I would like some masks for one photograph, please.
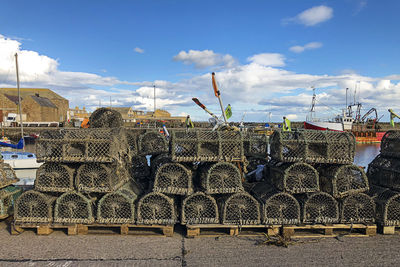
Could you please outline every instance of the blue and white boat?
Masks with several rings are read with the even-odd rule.
[[[26,186],[32,186],[36,177],[36,170],[44,163],[38,163],[35,153],[26,152],[6,151],[1,151],[1,154],[5,163],[7,163],[13,168],[15,172],[17,177],[20,181],[15,185]]]

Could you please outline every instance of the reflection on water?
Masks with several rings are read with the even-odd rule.
[[[377,144],[357,144],[356,147],[355,160],[355,164],[360,166],[367,167],[370,162],[380,153],[380,143],[375,143]]]

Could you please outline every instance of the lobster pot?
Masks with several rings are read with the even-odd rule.
[[[256,157],[262,157],[266,158],[268,155],[268,136],[264,134],[261,134],[249,132],[245,132],[244,134],[243,132],[243,141],[244,155],[247,157],[251,156]]]
[[[387,131],[383,137],[381,141],[381,154],[384,156],[400,158],[400,131],[397,131],[393,130],[391,131]]]
[[[171,152],[172,160],[178,162],[206,162],[229,161],[245,161],[242,136],[240,132],[234,131],[212,131],[196,130],[194,131],[173,131],[171,134]]]
[[[59,223],[94,223],[93,208],[94,204],[92,199],[87,198],[87,197],[80,193],[75,191],[71,191],[63,194],[57,198],[55,206],[54,218],[54,222]]]
[[[262,203],[263,223],[269,225],[286,224],[300,224],[300,206],[297,200],[293,196],[289,194],[284,192],[280,192],[274,189],[271,189],[260,199]]]
[[[110,224],[117,223],[134,223],[135,217],[135,207],[134,203],[141,191],[139,187],[135,183],[129,182],[126,184],[117,191],[112,193],[109,193],[103,196],[98,203],[97,212],[97,222],[102,223],[106,223]]]
[[[368,179],[363,169],[355,165],[332,165],[328,166],[319,166],[320,182],[321,190],[325,192],[329,193],[336,198],[341,198],[351,194],[365,192],[369,190],[369,186]]]
[[[153,157],[153,155],[150,159],[150,168],[151,176],[155,177],[156,172],[158,168],[167,163],[172,163],[172,160],[169,154],[165,153]]]
[[[390,188],[394,190],[400,190],[400,160],[395,158],[390,158],[384,157],[380,154],[368,165],[368,169],[367,174],[370,184],[386,187]]]
[[[83,164],[78,168],[75,182],[78,191],[87,192],[93,192],[106,193],[113,192],[124,184],[129,179],[129,175],[127,170],[123,166],[119,164],[110,164],[90,163],[86,163],[88,164]]]
[[[161,193],[156,192],[152,192],[143,196],[139,201],[137,205],[137,224],[160,224],[164,225],[175,224],[177,221],[177,215],[175,206],[174,199],[167,196]]]
[[[294,163],[285,163],[272,160],[269,164],[270,177],[269,178],[272,184],[276,186],[279,190],[294,194],[315,192],[319,191],[319,176],[317,170],[309,164],[300,162]]]
[[[16,176],[16,175],[14,171],[10,165],[6,163],[0,163],[0,188],[3,188],[8,186],[19,181],[19,180]]]
[[[150,168],[148,165],[147,160],[145,156],[133,156],[129,170],[130,174],[133,179],[139,179],[147,177],[150,175]]]
[[[324,192],[317,192],[307,196],[300,196],[298,199],[302,209],[302,219],[303,223],[313,224],[316,223],[337,223],[339,219],[339,215],[338,204],[336,200],[330,195]]]
[[[14,219],[16,223],[49,223],[53,221],[53,206],[56,199],[54,196],[48,195],[34,190],[30,190],[23,193],[21,195],[16,201],[14,209]]]
[[[121,113],[115,110],[113,110],[109,108],[97,108],[91,115],[89,119],[90,127],[93,128],[111,128],[122,127],[124,125]]]
[[[165,136],[159,132],[157,131],[148,131],[145,133],[140,135],[139,138],[138,145],[139,149],[138,153],[141,155],[157,155],[163,153],[167,153],[169,149],[169,144]]]
[[[341,223],[373,223],[375,220],[375,203],[371,197],[363,193],[356,193],[358,194],[353,194],[346,197],[339,202],[340,208],[340,217]]]
[[[376,205],[376,218],[377,222],[378,222],[384,226],[400,226],[400,193],[391,190],[386,188],[376,187],[375,186],[371,188],[370,193],[374,200]]]
[[[221,194],[242,192],[244,191],[241,179],[240,171],[234,164],[226,162],[220,162],[213,164],[208,164],[202,167],[200,171],[200,182],[202,187],[207,194]]]
[[[266,174],[266,166],[268,162],[266,158],[262,157],[248,157],[247,159],[248,163],[246,167],[247,171],[246,175],[246,179],[248,182],[252,182],[259,181],[265,178]]]
[[[125,157],[129,154],[129,148],[126,137],[125,130],[122,128],[95,128],[93,129],[61,129],[56,131],[44,131],[41,135],[37,142],[36,148],[38,161],[55,162],[104,162],[123,161]]]
[[[71,168],[65,164],[49,162],[45,162],[47,163],[42,164],[36,172],[36,178],[34,183],[35,185],[35,190],[43,192],[66,192],[70,191],[74,189],[74,175],[75,169]]]
[[[155,176],[153,190],[154,192],[158,192],[171,194],[176,195],[189,195],[193,193],[193,185],[192,172],[181,164],[177,163],[166,163],[157,169]]]
[[[226,197],[219,200],[220,212],[221,212],[222,224],[248,225],[260,224],[261,221],[260,216],[260,205],[258,201],[248,193],[243,192],[241,193],[236,193],[226,198]]]
[[[219,219],[218,208],[216,201],[212,196],[205,194],[201,192],[196,193],[191,195],[185,198],[182,203],[181,218],[181,224],[215,224],[219,223]]]
[[[130,151],[131,156],[137,156],[139,152],[138,142],[139,136],[139,135],[144,133],[144,131],[138,130],[127,129],[126,132],[126,136]]]
[[[270,148],[271,158],[283,162],[298,162],[298,161],[310,163],[325,163],[350,164],[354,161],[355,149],[355,137],[350,133],[345,132],[323,131],[304,130],[306,131],[289,131],[285,132],[281,131],[275,131],[270,138]]]
[[[13,186],[9,186],[0,190],[0,219],[4,219],[13,214],[14,208],[14,202],[15,204],[17,198],[21,195],[22,191],[22,189],[18,187]]]

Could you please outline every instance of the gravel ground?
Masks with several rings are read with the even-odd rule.
[[[384,266],[397,265],[400,260],[400,235],[388,236],[378,235],[374,237],[351,237],[316,239],[302,239],[286,248],[273,246],[257,245],[265,239],[261,237],[225,237],[213,238],[209,237],[189,239],[185,238],[178,232],[171,238],[156,236],[149,237],[110,235],[91,235],[67,236],[63,231],[56,231],[48,236],[38,236],[32,231],[27,231],[18,236],[10,236],[8,227],[3,221],[0,225],[0,238],[4,244],[0,252],[0,266],[182,266],[292,266],[319,266],[323,265],[336,266]]]

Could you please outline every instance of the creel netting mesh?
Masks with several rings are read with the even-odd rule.
[[[216,201],[212,196],[204,194],[203,192],[197,192],[187,197],[182,201],[181,220],[181,224],[215,224],[219,223],[219,218],[218,207]]]
[[[154,177],[158,168],[167,163],[172,163],[172,160],[169,154],[165,153],[155,156],[152,156],[150,159],[150,165],[151,175]]]
[[[201,186],[207,194],[221,194],[241,192],[244,191],[241,179],[241,175],[239,169],[234,164],[226,162],[220,162],[213,164],[206,164],[200,168],[200,180]]]
[[[336,198],[341,198],[351,194],[365,192],[369,190],[369,186],[368,179],[363,169],[355,165],[320,165],[318,169],[320,177],[320,187],[322,191],[329,193]]]
[[[370,194],[373,198],[375,202],[376,206],[376,221],[385,226],[400,226],[400,193],[390,190],[390,189],[373,186],[370,191]]]
[[[74,189],[74,175],[75,169],[65,164],[59,163],[49,162],[45,162],[47,163],[42,164],[36,172],[36,178],[34,182],[35,190],[43,192],[66,192],[70,191]]]
[[[140,135],[145,133],[145,130],[139,129],[126,129],[126,136],[127,140],[130,150],[131,155],[133,156],[137,156],[139,152],[138,140]]]
[[[263,170],[261,172],[262,179],[264,179],[265,178],[266,166],[268,162],[267,158],[261,157],[256,157],[250,156],[252,157],[247,157],[247,164],[246,169],[247,171],[246,176],[246,180],[249,182],[253,182],[258,181],[257,177],[258,173],[257,174],[258,170],[257,170],[259,166],[263,166]]]
[[[161,193],[156,192],[152,192],[145,195],[138,201],[137,208],[137,224],[155,224],[166,225],[175,224],[177,221],[177,212],[174,199],[167,196]]]
[[[223,197],[219,199],[219,207],[221,220],[222,224],[247,225],[251,225],[260,224],[261,220],[260,211],[260,205],[258,201],[253,197],[249,194],[245,192],[236,193],[228,197]]]
[[[268,151],[268,136],[264,134],[261,134],[249,132],[245,132],[241,135],[243,135],[243,140],[244,154],[246,157],[250,156],[263,157],[267,157]]]
[[[115,110],[113,110],[109,108],[97,108],[91,115],[89,119],[89,123],[91,128],[111,128],[122,127],[123,125],[123,121],[121,113]]]
[[[54,222],[59,223],[93,223],[94,221],[93,211],[94,207],[94,200],[89,198],[85,196],[81,193],[75,191],[71,191],[63,194],[57,198],[55,206],[54,217]]]
[[[3,188],[8,186],[19,181],[19,179],[17,178],[15,173],[11,166],[7,163],[0,163],[0,188]]]
[[[268,163],[269,175],[269,179],[272,184],[276,186],[279,190],[294,194],[315,192],[319,191],[319,176],[317,170],[309,164],[300,162],[292,163],[285,163],[272,160]]]
[[[157,131],[148,131],[145,133],[140,135],[139,138],[138,145],[139,149],[138,151],[139,155],[157,155],[163,153],[167,153],[169,149],[169,145],[168,141],[164,135]]]
[[[354,161],[355,149],[355,138],[351,133],[343,132],[324,131],[302,130],[297,131],[290,131],[286,132],[280,131],[274,131],[270,138],[270,154],[273,159],[283,162],[298,162],[298,161],[310,163],[325,163],[350,164]]]
[[[205,162],[228,161],[245,161],[242,136],[240,132],[232,131],[217,131],[195,130],[189,130],[183,131],[172,131],[171,136],[171,154],[173,161],[180,162]]]
[[[357,194],[352,194],[348,196],[343,199],[339,200],[340,214],[340,219],[341,223],[373,223],[375,220],[375,203],[371,197],[363,193],[355,193]]]
[[[381,153],[368,165],[368,169],[367,174],[370,184],[386,187],[390,188],[394,190],[400,190],[400,159],[394,158],[384,157]]]
[[[10,186],[0,189],[0,218],[5,218],[13,214],[14,209],[14,205],[16,201],[17,198],[21,195],[22,191],[22,189],[18,187],[14,186]]]
[[[36,145],[37,161],[56,162],[105,162],[122,161],[129,153],[129,148],[126,137],[125,130],[122,128],[96,128],[92,129],[64,129],[44,131],[38,140]]]
[[[14,211],[14,219],[16,223],[49,223],[53,221],[53,208],[56,197],[33,190],[29,190],[21,194],[21,195],[17,200],[15,204]]]
[[[193,185],[192,172],[181,164],[177,163],[166,163],[158,168],[155,174],[154,184],[153,189],[154,192],[158,192],[176,195],[189,195],[193,193]]]
[[[264,192],[261,198],[259,198],[262,204],[263,223],[269,225],[292,224],[296,224],[300,223],[300,206],[298,202],[291,194],[279,191],[270,187],[267,191]]]
[[[116,163],[111,164],[97,163],[86,163],[88,164],[83,164],[78,168],[75,181],[78,191],[87,192],[96,192],[105,193],[112,192],[117,189],[125,183],[129,178],[128,170],[122,164]]]
[[[302,210],[301,211],[302,219],[303,223],[311,223],[309,224],[318,223],[337,223],[339,219],[339,215],[338,204],[336,200],[332,196],[327,193],[323,192],[317,192],[309,195],[302,195],[296,199],[298,199]]]
[[[387,131],[383,137],[381,141],[381,154],[384,156],[400,158],[400,131],[393,130],[391,131]]]
[[[133,156],[132,159],[129,169],[130,174],[132,179],[141,179],[149,176],[150,174],[150,168],[148,165],[147,160],[145,156]]]
[[[97,222],[102,223],[134,223],[135,219],[135,202],[139,195],[141,190],[134,182],[129,182],[123,186],[115,192],[109,193],[105,195],[99,200],[97,210]]]

